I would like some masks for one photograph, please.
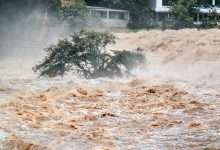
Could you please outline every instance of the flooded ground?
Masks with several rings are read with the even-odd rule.
[[[135,33],[117,33],[118,41],[115,48],[124,49],[135,49],[140,46],[148,59],[148,65],[143,68],[138,68],[133,71],[134,76],[129,78],[117,79],[104,79],[88,80],[80,79],[72,75],[62,78],[51,79],[39,78],[31,70],[35,62],[25,60],[5,61],[0,61],[0,103],[0,150],[7,150],[16,149],[21,150],[30,150],[34,149],[45,150],[86,150],[90,149],[95,150],[165,150],[178,149],[215,150],[220,149],[220,75],[219,47],[217,43],[220,38],[217,31],[212,30],[204,31],[184,30],[182,31],[147,31]],[[203,43],[202,46],[195,45]]]

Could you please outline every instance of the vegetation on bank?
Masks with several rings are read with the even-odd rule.
[[[201,28],[205,29],[210,28],[219,28],[218,23],[219,19],[218,21],[217,15],[214,9],[207,14],[207,17],[202,17],[200,20],[200,22],[197,22],[197,15],[200,10],[199,9],[201,1],[197,0],[176,0],[175,2],[171,2],[170,5],[171,5],[171,9],[170,18],[166,19],[162,22],[162,28],[180,29],[183,28]]]
[[[69,23],[70,27],[81,26],[86,25],[86,19],[87,15],[86,5],[99,6],[111,8],[121,9],[125,9],[129,11],[131,16],[129,26],[131,28],[138,28],[136,29],[145,28],[175,28],[175,29],[188,27],[186,28],[212,28],[217,27],[218,23],[218,18],[214,10],[207,15],[207,17],[201,20],[202,24],[196,25],[194,23],[198,9],[197,9],[201,4],[201,0],[174,0],[170,1],[171,8],[170,17],[163,20],[158,24],[153,21],[155,18],[153,11],[149,9],[149,5],[148,0],[95,0],[92,1],[88,0],[74,0],[74,5],[68,5],[65,7],[62,5],[60,0],[24,0],[20,1],[14,0],[0,0],[0,24],[10,24],[10,21],[13,20],[19,16],[25,17],[32,11],[37,8],[50,14],[50,16],[54,16],[60,21],[65,21]]]
[[[129,26],[131,28],[139,29],[142,28],[160,28],[164,29],[169,28],[173,29],[188,28],[214,28],[219,27],[218,24],[218,19],[214,9],[207,14],[207,17],[203,17],[200,21],[201,21],[200,24],[195,24],[196,16],[197,16],[198,8],[205,5],[205,7],[210,7],[212,6],[208,6],[208,4],[207,0],[172,0],[168,1],[168,2],[171,7],[171,11],[168,15],[171,17],[162,19],[158,25],[158,23],[155,19],[155,14],[149,7],[149,1],[147,0],[125,0],[127,1],[121,0],[93,0],[95,1],[85,0],[91,5],[108,7],[112,8],[116,8],[125,9],[129,10],[131,14],[131,18]]]
[[[59,41],[57,45],[54,45],[46,49],[47,55],[43,61],[34,68],[34,71],[39,72],[41,76],[50,76],[48,77],[63,76],[67,72],[73,72],[83,76],[87,78],[110,77],[126,75],[129,75],[131,70],[137,66],[141,64],[145,63],[145,56],[140,53],[136,52],[126,51],[110,51],[105,48],[109,44],[115,44],[115,38],[112,34],[106,33],[90,32],[86,31],[82,31],[71,36],[71,40],[66,39]]]

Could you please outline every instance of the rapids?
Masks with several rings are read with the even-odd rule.
[[[135,33],[131,32],[123,33],[114,33],[118,38],[116,45],[109,47],[113,49],[125,49],[134,50],[138,48],[142,48],[148,60],[148,64],[133,70],[133,76],[125,78],[86,80],[73,75],[69,75],[62,78],[56,78],[52,79],[44,78],[39,78],[36,74],[32,72],[32,67],[40,60],[35,58],[5,59],[0,61],[0,150],[8,150],[18,147],[22,150],[26,148],[44,150],[44,149],[59,150],[76,150],[80,149],[85,150],[90,149],[99,150],[103,149],[107,150],[117,150],[138,149],[142,150],[197,149],[220,149],[220,95],[219,91],[220,83],[220,58],[220,38],[218,30],[211,30],[199,31],[195,30],[165,31],[143,31]]]

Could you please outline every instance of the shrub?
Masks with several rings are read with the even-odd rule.
[[[60,18],[62,21],[66,21],[68,24],[70,28],[70,29],[74,30],[75,29],[80,29],[85,26],[86,26],[87,22],[87,19],[88,11],[86,7],[86,6],[83,1],[79,0],[77,1],[76,1],[74,5],[72,5],[61,8],[60,14]]]
[[[174,24],[177,29],[186,27],[189,28],[194,27],[193,22],[193,14],[197,11],[194,7],[194,6],[196,2],[196,0],[176,0],[176,1],[173,5],[171,9],[173,14],[173,18]]]
[[[208,17],[203,19],[202,21],[201,28],[207,28],[205,29],[213,28],[217,28],[218,27],[218,23],[217,14],[216,10],[212,10],[214,11],[208,13]]]
[[[131,69],[140,63],[145,63],[145,58],[142,54],[134,52],[126,51],[108,51],[105,47],[109,44],[115,44],[115,37],[108,33],[101,33],[95,32],[81,31],[81,32],[73,35],[70,40],[67,39],[59,41],[59,43],[46,49],[47,55],[43,61],[39,64],[35,66],[34,71],[40,72],[40,76],[50,76],[48,77],[63,76],[66,72],[71,71],[76,72],[82,75],[86,78],[109,77],[118,76],[122,76],[125,72],[125,74],[129,74]]]

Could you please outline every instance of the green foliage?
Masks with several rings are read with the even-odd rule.
[[[71,40],[61,40],[57,45],[49,47],[47,50],[47,55],[43,62],[38,65],[34,68],[34,71],[39,71],[41,76],[45,76],[54,77],[59,75],[64,76],[65,72],[72,71],[76,72],[82,75],[86,78],[109,77],[118,76],[122,76],[124,73],[129,74],[130,69],[131,69],[140,63],[144,63],[145,57],[138,53],[123,51],[112,52],[107,50],[106,47],[109,44],[115,44],[115,37],[108,33],[99,33],[95,32],[81,31],[81,32],[72,36]]]
[[[193,27],[193,13],[194,15],[197,10],[194,7],[196,3],[196,0],[178,0],[174,3],[173,4],[172,11],[173,15],[173,19],[175,27],[178,28],[189,27]]]
[[[129,71],[141,64],[145,64],[146,63],[145,56],[143,54],[129,51],[125,51],[125,50],[123,51],[116,51],[114,57],[112,57],[112,62],[115,62],[117,64],[121,64],[126,67],[126,71],[129,75]]]
[[[196,0],[196,2],[195,6],[202,7],[203,7],[207,8],[212,6],[212,0]]]
[[[207,28],[205,29],[210,28],[214,28],[218,27],[218,23],[217,25],[218,20],[218,16],[215,10],[213,10],[213,11],[209,13],[207,17],[202,19],[201,21],[203,22],[200,27],[203,28]]]
[[[218,16],[215,10],[210,11],[207,15],[207,17],[202,17],[201,22],[201,24],[194,24],[194,23],[196,16],[199,12],[198,8],[201,7],[211,7],[212,2],[209,0],[210,1],[204,0],[174,0],[171,2],[170,0],[170,4],[172,5],[171,13],[172,11],[172,17],[168,19],[165,19],[162,24],[162,29],[172,28],[176,29],[185,28],[190,28],[194,27],[201,28],[214,28],[218,27]]]
[[[86,19],[88,12],[85,4],[84,1],[80,0],[78,0],[73,6],[63,7],[61,10],[60,17],[61,15],[61,20],[63,21],[67,21],[69,26],[75,28],[79,28],[80,26],[84,26],[86,23]]]
[[[167,18],[162,21],[161,29],[163,30],[176,28],[175,25],[176,27],[175,21],[171,18]]]

